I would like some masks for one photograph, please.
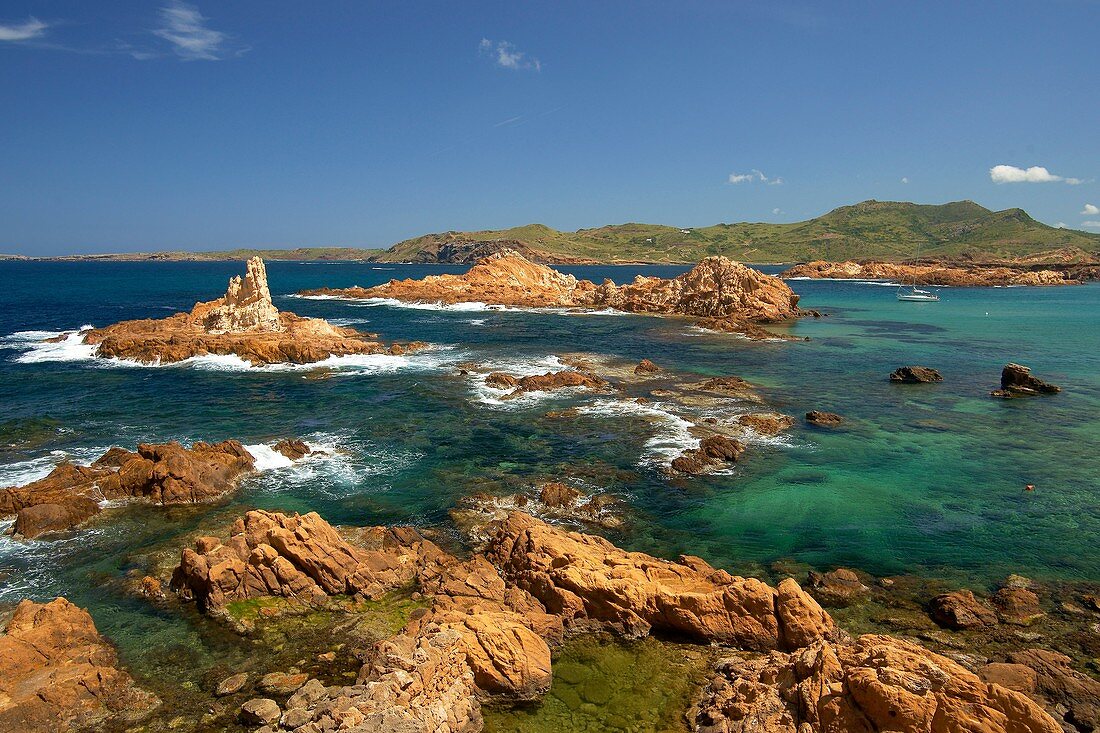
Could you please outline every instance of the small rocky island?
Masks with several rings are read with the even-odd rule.
[[[920,263],[896,263],[876,261],[859,262],[855,261],[834,262],[830,261],[813,261],[795,266],[781,273],[779,277],[783,278],[895,280],[901,282],[916,282],[923,285],[969,287],[1008,286],[1048,286],[1081,284],[1063,270],[1043,269],[1035,270],[999,265]]]
[[[161,505],[194,504],[212,501],[231,490],[239,478],[255,470],[255,458],[239,441],[228,440],[215,444],[197,442],[188,449],[177,442],[138,445],[136,453],[114,446],[88,466],[64,462],[52,470],[48,476],[23,486],[0,488],[0,518],[15,516],[12,534],[27,539],[73,529],[101,512],[106,501],[141,501]],[[286,439],[275,444],[274,449],[293,462],[313,453],[303,441]]]
[[[303,296],[329,296],[358,299],[380,298],[409,302],[428,302],[448,304],[475,302],[512,307],[610,309],[633,313],[692,317],[703,328],[740,333],[756,338],[776,337],[757,325],[787,321],[805,314],[798,307],[799,297],[781,280],[719,255],[704,259],[688,272],[671,279],[637,276],[630,284],[618,285],[609,280],[596,284],[530,261],[514,250],[504,250],[480,259],[467,273],[428,276],[422,279],[394,280],[372,288],[321,289],[302,291]]]
[[[423,347],[420,343],[384,345],[373,336],[350,328],[333,326],[323,319],[301,317],[291,312],[281,312],[273,305],[262,258],[254,257],[248,260],[245,277],[233,276],[224,296],[212,301],[197,303],[190,312],[176,314],[167,318],[126,321],[83,333],[83,342],[97,346],[96,355],[150,364],[179,362],[189,358],[210,355],[234,355],[254,365],[285,363],[314,363],[332,356],[371,354],[400,354]]]

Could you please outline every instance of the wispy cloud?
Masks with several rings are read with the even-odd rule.
[[[1100,228],[1100,221],[1093,221],[1083,221],[1081,224],[1082,227],[1089,228]]]
[[[747,173],[731,173],[728,178],[728,182],[732,184],[736,184],[760,182],[770,185],[783,185],[784,179],[780,177],[768,177],[761,171],[757,169],[753,169]]]
[[[1053,174],[1046,168],[1041,166],[1033,166],[1026,169],[1014,166],[1001,164],[993,167],[989,171],[992,182],[997,184],[1012,183],[1034,183],[1063,182],[1070,185],[1085,183],[1082,179],[1061,176]]]
[[[0,41],[11,42],[17,42],[38,39],[45,35],[48,24],[32,16],[22,23],[14,24],[0,24]]]
[[[524,119],[524,115],[519,115],[501,121],[493,125],[494,128],[502,127],[516,123]]]
[[[539,59],[529,56],[524,52],[518,50],[510,41],[494,41],[483,37],[479,44],[479,54],[490,58],[500,67],[515,70],[532,69],[537,72],[541,70],[542,65]]]
[[[180,0],[174,0],[160,9],[161,26],[153,31],[155,35],[169,42],[175,54],[186,60],[202,60],[215,61],[223,59],[230,55],[239,55],[248,49],[238,49],[234,50],[229,48],[230,35],[210,28],[206,24],[208,19],[201,14],[197,7]],[[141,60],[155,56],[143,51],[131,54]]]
[[[909,182],[909,178],[907,177],[902,177],[899,181],[903,184],[908,184]]]
[[[1100,215],[1100,208],[1092,204],[1086,203],[1083,209],[1080,213],[1082,215],[1091,216]]]

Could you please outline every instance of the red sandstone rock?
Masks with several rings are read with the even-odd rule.
[[[642,359],[635,367],[633,371],[634,375],[645,375],[657,373],[661,370],[655,363],[648,359]]]
[[[129,675],[117,668],[117,654],[108,642],[100,636],[87,612],[61,597],[44,605],[24,600],[17,608],[0,640],[0,731],[68,731],[98,726],[110,720],[136,718],[158,703],[156,698],[137,688]]]
[[[774,436],[779,434],[793,426],[795,418],[777,413],[752,413],[754,414],[741,415],[738,419],[738,424],[750,428],[761,435]]]
[[[698,475],[730,463],[734,463],[739,460],[745,449],[745,445],[739,441],[719,435],[711,435],[702,439],[698,448],[687,450],[671,462],[671,468],[676,471],[691,475]]]
[[[780,280],[723,257],[707,257],[690,271],[670,280],[639,276],[631,283],[619,286],[608,280],[598,285],[529,261],[515,251],[505,250],[480,259],[466,274],[428,276],[421,280],[393,280],[378,287],[307,291],[303,294],[325,294],[356,298],[394,298],[405,301],[440,302],[481,302],[511,306],[609,308],[638,313],[672,314],[709,318],[733,318],[742,323],[778,321],[798,317],[797,296]]]
[[[292,313],[278,311],[272,303],[262,260],[257,257],[249,260],[246,278],[233,277],[225,296],[216,300],[197,304],[189,313],[179,313],[166,319],[126,321],[84,333],[84,342],[97,346],[97,356],[151,363],[169,363],[204,355],[235,355],[255,365],[279,363],[313,363],[332,356],[405,352],[412,348],[423,348],[423,344],[416,343],[394,350],[353,329],[333,326],[322,319],[300,317]]]
[[[972,731],[1015,733],[1059,733],[1062,729],[1042,708],[1023,694],[986,682],[952,661],[909,642],[886,636],[864,635],[853,643],[843,644],[821,640],[790,654],[774,652],[765,657],[729,659],[718,667],[719,674],[710,684],[694,714],[695,729],[703,733],[872,733],[880,731],[911,731],[915,733],[942,733]]]
[[[759,580],[732,576],[696,558],[684,557],[679,563],[656,559],[641,553],[626,553],[600,537],[565,532],[516,511],[505,520],[490,543],[485,555],[500,568],[505,579],[533,595],[551,613],[561,615],[566,623],[589,621],[604,623],[628,635],[643,636],[654,630],[751,649],[795,648],[833,631],[833,621],[793,581],[777,591]]]
[[[1078,284],[1079,281],[1068,278],[1065,273],[1055,270],[1032,271],[1000,266],[954,266],[938,264],[905,264],[878,262],[837,262],[815,261],[793,267],[780,274],[781,278],[879,279],[896,280],[900,282],[915,282],[926,285],[959,286],[969,287],[980,286],[1027,285],[1037,286]]]
[[[970,590],[961,590],[939,595],[932,599],[929,604],[931,617],[936,623],[951,629],[959,630],[995,626],[998,622],[997,615],[993,610],[977,599]]]
[[[31,539],[47,532],[68,530],[98,513],[100,500],[137,499],[164,505],[208,501],[230,490],[239,477],[253,468],[254,458],[235,440],[215,444],[199,442],[187,449],[177,443],[139,445],[136,453],[113,447],[88,467],[62,463],[46,477],[28,485],[0,490],[0,516],[15,514],[17,519],[12,532]]]

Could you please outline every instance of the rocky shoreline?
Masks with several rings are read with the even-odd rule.
[[[233,675],[210,687],[211,712],[202,730],[234,728],[264,731],[479,731],[489,710],[536,703],[550,689],[560,651],[580,637],[606,633],[626,640],[654,636],[688,643],[677,655],[698,644],[711,672],[682,712],[683,729],[702,731],[992,730],[1040,732],[1088,730],[1100,723],[1100,683],[1077,670],[1078,661],[1035,644],[1082,644],[1081,632],[1100,617],[1100,597],[1011,577],[989,602],[967,591],[950,591],[919,602],[928,589],[903,578],[873,578],[844,569],[809,576],[803,588],[788,573],[775,585],[729,574],[689,555],[671,561],[622,550],[599,536],[569,532],[515,510],[492,522],[484,548],[469,556],[455,555],[412,528],[375,527],[342,534],[318,516],[249,511],[222,536],[200,536],[181,552],[171,576],[142,583],[170,585],[180,604],[196,603],[211,620],[247,634],[322,607],[352,618],[380,613],[368,604],[398,594],[416,601],[404,625],[364,649],[355,681],[333,684],[293,667]],[[11,669],[3,684],[37,700],[34,708],[0,702],[0,717],[31,714],[61,730],[92,724],[150,731],[178,717],[169,699],[161,702],[127,676],[84,612],[61,599],[45,605],[21,604],[0,641]],[[314,651],[322,668],[333,656],[322,647]],[[102,681],[93,689],[77,682],[90,674]],[[863,631],[878,613],[877,632]],[[44,683],[58,692],[43,697]],[[265,613],[250,617],[254,603]]]
[[[962,263],[899,263],[876,261],[849,261],[840,262],[826,261],[814,261],[794,266],[780,273],[779,277],[786,279],[804,278],[817,279],[861,279],[892,280],[902,283],[916,283],[920,285],[964,287],[1043,286],[1076,285],[1087,279],[1096,279],[1096,273],[1089,269],[1069,268],[1033,269],[1022,265]]]

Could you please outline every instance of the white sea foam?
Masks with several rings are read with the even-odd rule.
[[[672,412],[660,402],[641,404],[633,401],[607,399],[596,401],[588,405],[581,406],[578,411],[583,414],[618,417],[631,416],[647,418],[657,429],[654,435],[645,442],[643,455],[640,460],[640,465],[666,465],[685,451],[699,447],[700,440],[690,433],[695,424]]]
[[[14,361],[23,363],[93,361],[96,367],[157,368],[195,368],[213,371],[244,372],[302,372],[320,368],[333,370],[342,375],[362,375],[394,372],[406,369],[416,371],[438,369],[447,361],[451,346],[432,346],[406,355],[370,354],[331,356],[320,361],[301,364],[284,364],[254,365],[236,355],[207,354],[169,363],[154,362],[150,363],[118,358],[96,358],[96,346],[83,343],[83,332],[93,327],[83,325],[79,331],[71,332],[23,331],[0,337],[0,347],[23,351]],[[45,341],[66,333],[70,333],[64,340],[57,342]]]
[[[105,445],[67,450],[55,450],[32,459],[0,465],[0,488],[12,486],[22,486],[33,482],[45,477],[59,464],[67,460],[80,465],[87,465],[109,449]]]
[[[531,376],[567,369],[567,365],[554,355],[544,357],[521,359],[498,359],[482,363],[483,372],[471,373],[469,378],[475,401],[482,404],[505,409],[516,409],[552,396],[550,392],[524,392],[512,397],[505,398],[514,388],[499,388],[486,384],[488,373],[501,372],[517,377]]]
[[[14,359],[19,363],[64,362],[82,361],[94,358],[97,346],[84,343],[84,332],[93,327],[86,325],[73,332],[22,331],[0,338],[0,347],[19,350],[23,352]],[[64,336],[61,340],[52,340]]]
[[[306,443],[314,453],[295,462],[277,460],[286,458],[265,445],[245,446],[257,459],[257,469],[263,471],[261,480],[253,478],[251,482],[266,492],[298,491],[304,488],[333,498],[342,498],[379,487],[377,478],[395,474],[417,461],[423,454],[411,452],[395,452],[367,442],[359,441],[340,435],[318,433],[306,438]],[[265,457],[261,465],[261,455]]]

